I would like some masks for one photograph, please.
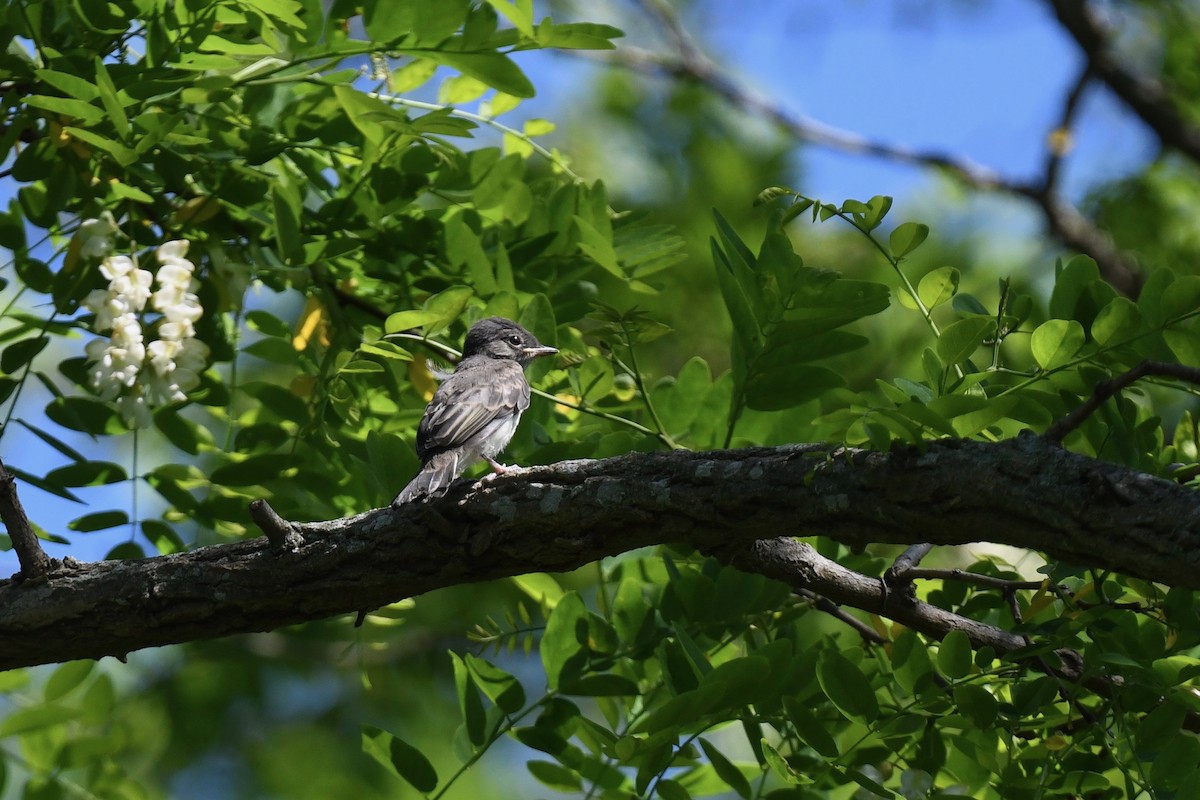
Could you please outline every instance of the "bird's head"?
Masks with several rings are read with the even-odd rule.
[[[514,360],[524,366],[537,357],[558,353],[556,348],[542,345],[531,333],[516,323],[500,317],[491,317],[479,321],[470,328],[465,341],[463,353],[464,358],[480,355],[495,359]]]

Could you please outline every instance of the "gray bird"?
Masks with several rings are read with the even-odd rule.
[[[511,440],[523,412],[529,407],[531,389],[522,369],[536,357],[558,353],[557,349],[542,345],[532,334],[516,323],[500,317],[490,317],[475,323],[466,336],[462,358],[455,370],[439,387],[427,407],[418,428],[416,450],[422,462],[422,469],[392,502],[394,508],[423,495],[434,496],[444,492],[452,482],[470,466],[480,460],[486,460],[495,472],[502,473],[507,469],[494,459]]]

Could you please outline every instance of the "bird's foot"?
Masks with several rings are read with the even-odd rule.
[[[485,459],[495,474],[517,473],[521,471],[521,467],[505,465],[489,457],[485,457]]]

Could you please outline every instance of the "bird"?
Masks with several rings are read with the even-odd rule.
[[[416,452],[422,463],[421,470],[391,503],[395,508],[424,496],[438,496],[470,466],[480,460],[486,460],[496,474],[512,470],[496,460],[516,431],[521,415],[529,406],[531,391],[523,369],[535,358],[558,353],[556,348],[541,344],[534,335],[515,322],[501,317],[489,317],[476,322],[467,333],[461,359],[453,373],[439,386],[426,408],[417,431]]]

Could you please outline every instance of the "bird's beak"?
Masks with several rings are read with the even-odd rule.
[[[547,346],[537,346],[535,347],[526,347],[522,349],[522,353],[526,358],[531,359],[542,356],[556,354],[559,352],[556,348]]]

